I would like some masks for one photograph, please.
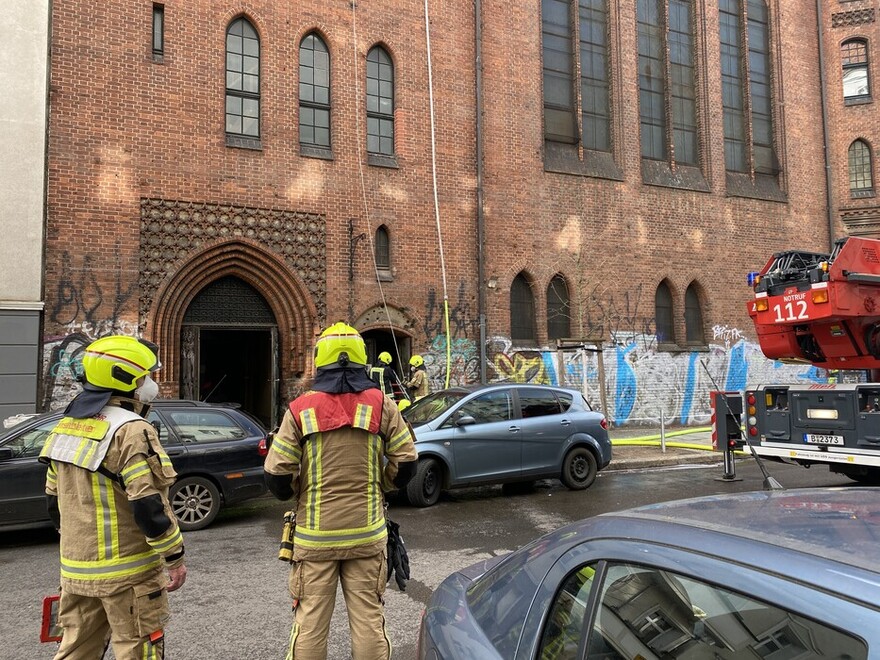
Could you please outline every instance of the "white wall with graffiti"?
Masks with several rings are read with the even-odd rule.
[[[615,335],[612,342],[601,346],[601,356],[595,351],[565,350],[560,356],[555,349],[520,349],[505,337],[492,338],[488,347],[488,379],[494,381],[524,382],[556,385],[561,384],[583,390],[594,408],[601,409],[599,378],[599,359],[604,363],[607,415],[616,425],[656,425],[662,419],[668,424],[695,425],[708,423],[710,419],[709,394],[710,390],[740,391],[761,383],[786,383],[827,382],[827,372],[812,366],[786,364],[764,357],[758,344],[750,341],[737,329],[716,325],[708,347],[697,350],[674,352],[657,350],[655,336],[631,333]],[[451,344],[450,385],[471,383],[479,380],[479,353],[477,343],[468,339],[456,339]],[[446,341],[443,335],[436,337],[424,356],[434,390],[444,386],[446,375]]]

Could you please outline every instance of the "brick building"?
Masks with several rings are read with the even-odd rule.
[[[113,331],[144,335],[161,345],[163,394],[238,401],[268,422],[310,375],[313,339],[325,323],[344,318],[364,332],[371,359],[386,349],[403,365],[414,352],[424,355],[434,385],[503,379],[582,384],[617,422],[668,418],[699,422],[709,405],[704,392],[713,387],[699,361],[727,389],[761,378],[817,378],[817,374],[762,359],[747,319],[745,273],[761,267],[772,251],[790,247],[825,249],[844,226],[827,206],[821,85],[841,90],[843,38],[874,42],[873,6],[866,0],[834,2],[819,15],[816,0],[561,0],[450,2],[426,12],[421,3],[249,3],[169,0],[162,2],[53,3],[42,406],[56,406],[71,396],[77,355],[90,339]],[[870,158],[877,115],[861,93],[858,103],[827,94],[833,189],[844,222],[871,213],[873,197],[847,195],[849,121],[859,115]],[[831,28],[842,6],[872,19]],[[819,25],[824,26],[826,67],[819,69]]]

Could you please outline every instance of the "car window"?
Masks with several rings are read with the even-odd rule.
[[[54,428],[59,423],[59,418],[53,418],[11,439],[3,445],[3,447],[13,449],[13,458],[36,457],[39,455],[46,440]]]
[[[403,415],[406,420],[415,426],[428,423],[436,419],[468,394],[466,390],[444,390],[427,396],[415,402],[405,410]]]
[[[861,640],[791,611],[693,578],[654,568],[627,564],[608,565],[600,592],[598,610],[587,641],[587,657],[617,660],[640,657],[763,658],[772,660],[834,658],[867,659],[867,647]],[[587,581],[578,572],[570,577],[556,597],[541,640],[541,660],[574,659],[585,618]]]
[[[173,422],[176,427],[181,440],[185,443],[202,443],[241,439],[247,437],[247,432],[230,417],[219,411],[193,410],[173,410],[163,409],[163,414]]]
[[[151,423],[157,430],[160,442],[164,446],[171,444],[176,444],[175,438],[169,434],[168,428],[165,422],[155,410],[151,410],[147,417],[147,421]]]
[[[512,399],[509,390],[499,390],[480,395],[462,405],[456,412],[455,417],[472,416],[478,424],[496,422],[503,422],[511,419],[512,407]]]
[[[572,405],[573,401],[573,397],[570,393],[563,391],[557,391],[556,395],[559,401],[563,412],[567,412]]]
[[[536,417],[558,414],[562,412],[559,402],[552,390],[546,390],[534,388],[522,388],[518,390],[521,411],[523,418]]]

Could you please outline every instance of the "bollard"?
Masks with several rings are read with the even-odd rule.
[[[661,420],[660,433],[660,441],[661,451],[664,455],[666,452],[665,423],[665,414],[663,410],[661,410],[661,415],[660,422]]]

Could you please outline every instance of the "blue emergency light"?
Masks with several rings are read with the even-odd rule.
[[[752,271],[747,274],[747,280],[748,286],[753,288],[755,286],[758,276],[759,278],[760,273],[756,271]]]

